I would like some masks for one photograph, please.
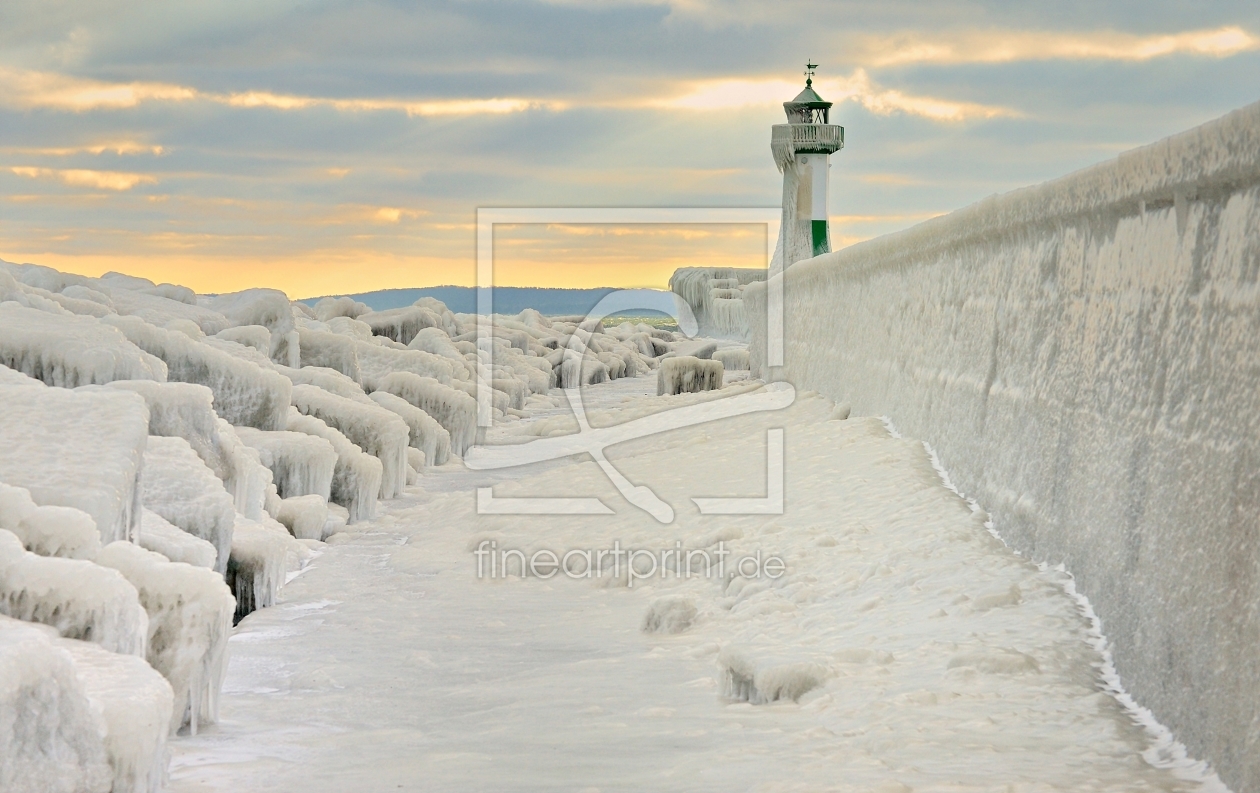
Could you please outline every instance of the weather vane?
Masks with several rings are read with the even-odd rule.
[[[808,87],[812,86],[812,78],[814,75],[814,71],[817,67],[817,64],[812,63],[812,59],[807,61],[806,70],[804,73],[807,78],[806,85]]]

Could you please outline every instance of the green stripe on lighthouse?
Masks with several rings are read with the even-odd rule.
[[[828,236],[827,220],[811,220],[812,242],[812,247],[813,255],[816,256],[830,252]]]

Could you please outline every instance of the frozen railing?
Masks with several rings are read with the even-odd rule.
[[[771,148],[780,172],[791,162],[797,152],[816,153],[832,153],[842,148],[844,143],[844,130],[842,126],[826,124],[784,124],[772,126]]]

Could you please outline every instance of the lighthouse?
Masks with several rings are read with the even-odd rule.
[[[793,100],[782,103],[789,123],[772,126],[771,146],[774,160],[783,177],[782,219],[777,246],[771,265],[771,274],[779,272],[798,261],[831,251],[828,223],[829,156],[843,147],[843,127],[829,123],[830,102],[826,102],[811,86],[817,64],[807,63],[805,88]]]

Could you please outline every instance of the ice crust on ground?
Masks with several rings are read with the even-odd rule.
[[[147,411],[143,399],[134,394],[96,387],[80,390],[57,388],[40,389],[17,385],[0,385],[0,482],[26,489],[36,504],[73,507],[87,513],[95,521],[102,544],[131,537],[139,515],[140,501],[139,474],[147,442]]]
[[[95,642],[110,651],[144,657],[147,645],[148,618],[138,599],[136,588],[117,572],[84,560],[45,557],[26,551],[16,536],[6,530],[0,530],[0,613],[17,619],[49,625],[63,637]]]
[[[143,505],[175,526],[213,545],[217,553],[213,570],[222,573],[226,570],[236,512],[234,502],[221,483],[183,437],[150,437],[144,456],[143,485]]]
[[[226,668],[228,641],[236,605],[231,592],[220,575],[208,569],[170,561],[164,556],[125,542],[115,542],[103,549],[96,560],[97,564],[119,571],[136,589],[149,619],[147,658],[150,665],[165,677],[174,693],[174,706],[168,718],[171,734],[186,726],[195,734],[200,724],[217,720],[219,693]]]
[[[406,485],[406,451],[410,438],[409,426],[394,413],[371,402],[362,402],[337,396],[314,386],[299,385],[293,387],[292,404],[301,414],[316,417],[343,434],[363,451],[379,459],[383,468],[379,496],[383,499],[393,498],[402,493]]]
[[[286,587],[284,603],[245,621],[224,705],[238,718],[233,735],[201,736],[174,761],[174,790],[236,790],[265,766],[277,791],[338,791],[368,780],[383,789],[407,784],[418,761],[427,765],[427,790],[596,788],[612,777],[628,790],[663,790],[801,789],[904,790],[1212,790],[1212,776],[1192,761],[1169,764],[1149,754],[1154,738],[1102,684],[1104,658],[1064,572],[1029,564],[991,535],[986,518],[946,486],[922,443],[893,437],[878,419],[833,420],[837,405],[803,394],[789,410],[743,416],[632,440],[608,451],[610,459],[633,483],[648,486],[678,510],[673,524],[663,524],[621,501],[596,462],[562,461],[488,481],[449,466],[426,475],[423,500],[383,502],[381,517],[329,546],[312,569]],[[611,548],[729,550],[724,576],[626,578],[477,578],[474,551],[488,541],[523,551]],[[737,382],[717,392],[651,397],[656,382],[647,377],[602,384],[586,391],[592,422],[652,419],[691,405],[719,406],[734,395],[764,399],[758,383]],[[783,515],[700,515],[688,501],[697,496],[761,497],[766,491],[766,432],[784,427],[787,461]],[[605,499],[616,515],[481,515],[467,487],[493,485],[495,497],[595,495]],[[784,558],[787,572],[777,579],[749,577],[730,570],[736,559],[759,552]],[[492,429],[491,442],[511,443],[534,436],[532,424],[567,417],[558,409]],[[402,735],[425,735],[425,743],[406,753],[371,727],[384,719]],[[309,753],[275,773],[274,752],[296,742]],[[277,726],[297,724],[316,707],[322,722],[281,736]],[[394,686],[400,665],[411,670],[412,686]],[[240,762],[244,742],[257,758]]]
[[[383,473],[381,461],[375,457],[364,452],[343,434],[316,417],[302,414],[295,408],[291,408],[287,426],[289,431],[321,438],[331,444],[337,456],[330,488],[330,500],[345,507],[348,511],[350,523],[374,517]]]

